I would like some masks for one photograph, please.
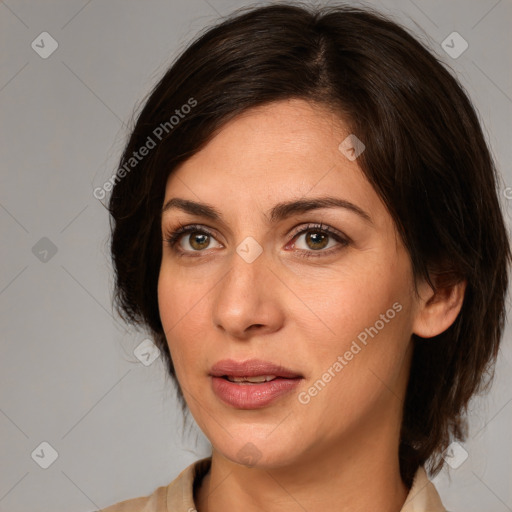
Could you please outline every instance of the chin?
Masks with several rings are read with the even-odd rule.
[[[247,436],[234,437],[230,439],[226,446],[218,446],[214,449],[227,459],[236,464],[252,468],[271,469],[286,466],[293,463],[297,456],[296,448],[298,444],[289,437],[287,441],[277,437],[271,440],[264,437],[259,439],[247,434]]]

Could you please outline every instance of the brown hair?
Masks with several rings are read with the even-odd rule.
[[[224,123],[252,107],[289,98],[301,98],[335,110],[367,148],[358,160],[360,167],[386,205],[410,255],[415,278],[425,277],[433,286],[468,280],[461,312],[446,332],[426,341],[413,334],[414,352],[404,407],[399,458],[403,481],[409,486],[419,465],[427,464],[431,473],[436,474],[443,466],[442,452],[452,440],[463,440],[467,434],[465,416],[469,399],[490,381],[504,326],[510,247],[497,195],[497,173],[473,106],[457,80],[420,42],[391,20],[372,10],[342,6],[315,8],[295,3],[245,8],[206,31],[179,56],[151,92],[140,113],[124,150],[109,203],[112,225],[111,249],[116,278],[114,299],[119,312],[127,321],[149,327],[177,386],[182,409],[187,409],[175,373],[159,315],[157,285],[162,253],[160,216],[167,179],[171,171],[207,144]],[[134,154],[151,140],[156,145],[134,164]]]

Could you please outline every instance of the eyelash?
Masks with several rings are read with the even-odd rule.
[[[305,228],[293,234],[293,239],[309,231],[325,234],[331,237],[339,243],[342,247],[333,247],[327,250],[311,251],[299,249],[300,256],[305,258],[326,256],[331,254],[350,244],[351,240],[347,237],[343,236],[339,233],[328,226],[324,226],[321,224],[308,224]],[[200,256],[203,251],[187,251],[175,247],[181,237],[188,233],[196,233],[205,234],[215,239],[215,235],[199,224],[185,225],[180,224],[175,230],[165,234],[164,241],[179,257],[188,256],[195,257]],[[191,253],[197,253],[197,256],[189,254]]]

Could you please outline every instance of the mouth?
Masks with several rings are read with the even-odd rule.
[[[295,371],[273,363],[257,359],[253,359],[245,361],[236,361],[228,359],[219,361],[211,369],[209,374],[213,377],[220,377],[225,378],[234,382],[247,382],[258,383],[273,380],[277,378],[285,378],[289,379],[304,378],[301,374]]]
[[[238,409],[258,409],[269,405],[278,399],[287,395],[297,387],[304,377],[297,372],[269,362],[258,360],[253,360],[242,362],[238,362],[231,360],[222,360],[212,367],[210,374],[213,392],[224,403]]]
[[[274,380],[277,378],[281,378],[283,377],[278,377],[274,375],[266,375],[250,377],[249,376],[239,377],[225,375],[221,377],[231,382],[243,384],[260,384],[265,382],[269,382]]]

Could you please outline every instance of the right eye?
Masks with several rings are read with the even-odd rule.
[[[181,226],[174,231],[165,234],[164,240],[175,252],[183,254],[196,252],[202,252],[210,246],[211,241],[215,239],[211,233],[203,227],[199,225],[187,225],[185,226]]]

